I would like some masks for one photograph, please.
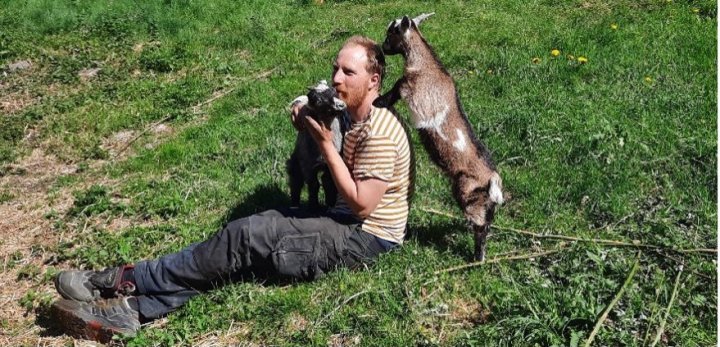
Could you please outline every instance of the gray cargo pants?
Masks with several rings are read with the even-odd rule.
[[[139,309],[142,316],[149,319],[160,317],[180,307],[194,295],[242,278],[246,274],[257,273],[281,276],[304,280],[313,280],[340,266],[355,268],[373,261],[380,254],[393,248],[396,244],[378,238],[361,230],[360,222],[352,217],[327,214],[313,215],[293,210],[270,210],[230,222],[208,240],[191,245],[177,253],[169,254],[155,260],[136,263],[135,270]]]

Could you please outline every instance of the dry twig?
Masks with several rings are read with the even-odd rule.
[[[633,242],[627,242],[614,240],[600,239],[591,239],[568,236],[548,234],[541,234],[529,231],[504,226],[494,225],[495,229],[509,231],[537,238],[545,238],[579,242],[589,242],[597,244],[618,247],[628,247],[643,248],[658,251],[664,251],[680,253],[699,253],[709,255],[716,255],[719,251],[716,249],[701,248],[687,249],[676,249],[641,243],[639,240],[633,240]],[[431,209],[421,208],[422,211],[445,216],[454,219],[461,219],[460,217],[444,212]]]
[[[498,257],[488,260],[470,263],[441,270],[435,271],[434,275],[460,270],[472,267],[496,263],[507,260],[513,260],[534,258],[556,253],[568,248],[568,246],[562,244],[559,248],[541,252],[513,256],[503,257]]]
[[[657,344],[661,337],[663,332],[673,304],[677,294],[681,275],[684,267],[681,265],[675,280],[673,291],[664,316],[661,322],[657,332],[655,338],[649,347],[653,347]]]
[[[132,139],[128,142],[115,154],[114,158],[118,158],[123,152],[129,148],[131,144],[132,144],[142,136],[160,124],[170,119],[173,115],[169,114],[160,120],[153,123],[149,126],[145,127],[145,129],[138,134]]]
[[[368,290],[363,290],[365,291],[362,291],[352,295],[346,299],[340,304],[333,309],[333,310],[317,321],[313,326],[317,326],[322,322],[326,320],[330,317],[341,307],[345,305],[359,296],[367,293],[371,291]]]
[[[597,321],[584,346],[586,347],[590,346],[599,330],[601,328],[609,313],[612,309],[617,303],[622,296],[625,290],[629,285],[637,269],[639,264],[639,260],[641,253],[639,250],[635,258],[635,261],[624,283],[618,292],[610,303],[605,309]]]

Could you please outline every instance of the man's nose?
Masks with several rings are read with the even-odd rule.
[[[342,83],[342,73],[338,71],[339,72],[335,72],[332,77],[332,81],[333,87],[335,87],[340,84]]]

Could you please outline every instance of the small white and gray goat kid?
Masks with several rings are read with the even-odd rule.
[[[502,181],[491,159],[490,153],[483,143],[477,139],[459,100],[454,81],[437,57],[430,46],[418,30],[418,25],[434,13],[421,15],[411,20],[407,16],[390,22],[382,49],[386,55],[400,54],[405,58],[404,74],[389,92],[378,98],[373,104],[385,107],[391,106],[401,98],[405,100],[411,113],[412,123],[419,133],[422,142],[434,163],[440,167],[452,182],[453,195],[463,210],[466,218],[470,223],[475,235],[475,260],[485,260],[486,240],[494,215],[496,205],[503,204]]]
[[[318,197],[320,185],[317,175],[321,174],[322,186],[324,191],[326,208],[334,206],[337,198],[337,190],[328,167],[315,141],[307,130],[300,130],[297,135],[294,150],[287,164],[287,169],[291,194],[291,207],[300,207],[300,197],[303,186],[307,183],[308,189],[308,205],[311,210],[318,210],[320,206]],[[340,152],[344,134],[347,130],[349,125],[349,116],[344,102],[339,99],[335,89],[327,85],[327,81],[323,80],[315,86],[310,88],[307,95],[299,97],[295,102],[305,103],[308,114],[333,132],[333,143],[338,152]]]

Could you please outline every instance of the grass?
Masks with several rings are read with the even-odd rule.
[[[288,202],[284,165],[293,146],[294,132],[287,119],[286,105],[307,86],[329,76],[332,58],[345,38],[360,33],[382,41],[387,22],[404,14],[437,13],[423,24],[422,31],[456,81],[463,105],[478,136],[491,148],[511,200],[497,212],[497,225],[560,235],[641,242],[671,248],[715,248],[717,234],[716,3],[708,1],[456,1],[401,3],[378,1],[343,2],[185,1],[144,2],[0,1],[0,66],[27,58],[33,65],[30,69],[9,73],[0,81],[5,93],[28,102],[20,109],[1,109],[0,175],[11,174],[10,164],[39,146],[62,161],[77,164],[84,169],[58,178],[54,188],[74,190],[75,206],[55,218],[53,233],[73,236],[45,254],[71,266],[96,268],[158,256],[206,238],[225,221]],[[576,242],[560,253],[529,260],[508,261],[437,275],[433,272],[468,262],[473,242],[462,221],[430,210],[459,216],[448,186],[412,134],[418,158],[417,194],[409,222],[413,234],[402,249],[382,257],[374,267],[360,272],[339,271],[313,283],[277,284],[254,280],[226,286],[192,300],[187,306],[170,315],[162,328],[149,327],[125,343],[130,346],[194,344],[210,339],[271,345],[356,344],[366,346],[444,345],[455,346],[501,345],[554,346],[582,344],[627,277],[637,250]],[[668,306],[679,265],[684,265],[679,292],[669,312],[660,345],[704,346],[715,344],[717,311],[716,266],[709,256],[643,251],[637,272],[594,339],[597,345],[646,345],[652,341]],[[510,252],[529,253],[557,247],[555,242],[497,229],[489,244],[490,257]],[[129,130],[141,135],[129,148],[127,158],[115,158],[105,144],[116,133]],[[156,144],[147,129],[161,120],[175,132]],[[116,230],[85,220],[131,219],[137,223]],[[401,74],[402,60],[390,57],[386,89]],[[100,67],[97,77],[83,81],[77,72]],[[23,306],[31,307],[40,295],[30,291],[23,296]],[[4,187],[0,202],[22,199]],[[29,128],[38,131],[35,143],[25,140]],[[408,118],[407,108],[399,107],[401,117]]]

